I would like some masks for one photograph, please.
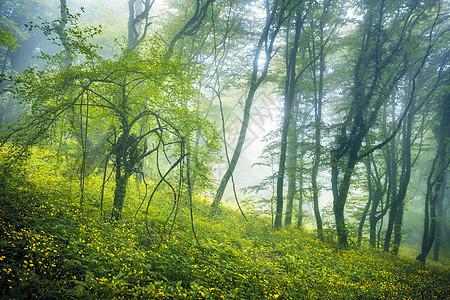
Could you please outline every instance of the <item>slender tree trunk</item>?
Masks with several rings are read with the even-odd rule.
[[[383,212],[383,208],[381,208],[381,211],[379,215],[377,215],[380,204],[382,200],[384,192],[383,191],[380,183],[377,182],[376,185],[375,189],[373,192],[371,207],[369,219],[369,243],[372,247],[376,247],[377,235],[377,227],[378,221],[379,221],[383,218],[384,214]]]
[[[293,208],[295,195],[297,194],[297,178],[298,156],[298,131],[296,121],[297,116],[294,116],[292,121],[290,131],[289,129],[287,152],[287,165],[288,185],[288,189],[286,199],[287,200],[286,207],[285,222],[285,226],[289,226],[292,222]],[[298,110],[298,102],[296,105],[296,110]],[[301,176],[303,174],[298,174]]]
[[[323,90],[323,85],[325,69],[325,54],[322,50],[319,57],[319,78],[317,83],[316,68],[316,63],[313,64],[313,82],[315,90],[314,101],[314,145],[315,143],[314,152],[314,161],[312,169],[311,180],[313,196],[313,204],[317,230],[317,235],[320,240],[323,240],[323,227],[319,203],[319,188],[317,182],[318,173],[321,160],[321,156],[322,148],[321,143],[322,121]],[[324,43],[324,15],[325,15],[329,5],[329,1],[325,1],[322,16],[320,23],[320,41],[321,47]],[[313,43],[313,53],[316,53],[315,43]]]
[[[303,211],[303,207],[304,183],[303,171],[304,161],[303,156],[300,156],[299,161],[300,168],[300,173],[298,179],[298,208],[297,225],[297,229],[301,229],[303,224],[303,219],[304,215]]]
[[[61,41],[64,47],[65,52],[64,61],[65,67],[66,67],[70,66],[71,62],[71,51],[67,37],[64,32],[68,19],[67,10],[68,12],[67,4],[67,0],[60,0],[60,9],[61,21],[58,27],[58,32],[59,38]]]
[[[404,98],[404,107],[407,107],[406,99],[410,99],[410,108],[408,112],[407,117],[403,125],[401,161],[402,165],[400,177],[400,184],[396,196],[393,200],[391,210],[393,212],[389,216],[388,229],[385,240],[384,251],[388,252],[390,247],[391,231],[394,235],[392,253],[394,254],[398,254],[402,236],[402,228],[405,200],[410,179],[411,173],[411,137],[415,111],[414,107],[415,97],[413,95]]]
[[[437,213],[437,218],[436,223],[437,221],[435,240],[433,252],[433,258],[434,262],[439,260],[439,256],[441,244],[442,236],[442,230],[444,223],[444,214],[443,203],[445,198],[446,200],[447,192],[447,184],[448,171],[447,171],[444,178],[443,182],[447,183],[445,184],[443,184],[441,190],[441,200],[437,203],[436,207]]]
[[[377,223],[383,218],[385,214],[385,210],[381,206],[384,194],[385,194],[385,189],[383,190],[380,173],[379,175],[374,159],[372,154],[365,163],[367,172],[368,183],[370,208],[369,217],[369,243],[372,247],[376,247],[377,235]],[[372,170],[372,164],[374,168]]]
[[[249,91],[244,104],[244,115],[237,143],[230,163],[224,175],[221,180],[211,207],[214,209],[218,208],[223,196],[226,187],[235,169],[241,153],[244,144],[247,131],[249,124],[252,105],[255,94],[257,90],[266,77],[272,56],[274,42],[283,22],[283,17],[286,10],[286,6],[279,7],[277,1],[272,8],[272,10],[267,9],[267,14],[265,26],[258,42],[255,53]],[[260,71],[260,57],[263,50],[265,51],[265,60],[264,67]],[[278,12],[278,18],[274,25],[275,16]],[[268,6],[270,2],[266,1],[266,5]],[[272,32],[271,30],[272,26],[274,27]]]
[[[134,0],[128,0],[129,15],[128,24],[128,48],[132,51],[136,48],[141,41],[145,38],[147,34],[148,28],[151,24],[149,20],[149,13],[153,4],[156,0],[144,0],[140,1]],[[141,32],[138,31],[138,27],[142,22],[144,21]],[[139,4],[136,7],[136,1]]]
[[[297,225],[297,229],[301,229],[303,224],[303,219],[304,215],[303,211],[304,193],[304,183],[305,175],[304,177],[305,169],[304,167],[305,163],[304,157],[305,153],[304,147],[305,137],[305,128],[307,120],[306,115],[303,115],[302,121],[300,127],[298,131],[299,137],[298,137],[301,147],[301,148],[298,154],[299,155],[298,160],[298,170],[297,174],[298,180],[298,210]]]
[[[372,195],[372,202],[369,217],[369,244],[373,247],[379,247],[380,241],[380,234],[382,226],[382,222],[384,217],[387,212],[387,208],[389,200],[389,193],[386,193],[386,188],[389,183],[391,174],[390,155],[388,155],[389,149],[392,143],[395,143],[395,136],[388,145],[384,147],[383,158],[386,163],[386,170],[384,175],[380,174],[375,160],[373,154],[370,156],[368,172],[370,173],[370,178],[372,178],[372,188],[370,188]],[[387,136],[387,106],[385,106],[383,116],[383,133]],[[386,194],[386,205],[383,204],[383,199]],[[380,220],[381,223],[377,232],[377,225]],[[383,181],[383,176],[384,178],[384,184]]]
[[[256,86],[252,86],[245,102],[244,111],[244,115],[237,144],[227,169],[221,181],[212,204],[212,208],[218,208],[221,201],[227,185],[235,169],[241,153],[244,144],[247,131],[249,125],[251,108],[254,96],[258,87]]]
[[[386,201],[386,207],[389,208],[389,216],[388,220],[393,220],[395,215],[397,214],[397,202],[394,201],[397,197],[397,185],[398,169],[397,158],[396,151],[397,153],[396,142],[396,138],[394,137],[387,147],[386,152],[387,174],[389,183],[388,184],[388,193]],[[393,229],[393,223],[392,221],[388,223],[385,235],[384,244],[384,251],[389,251],[391,238]]]
[[[302,14],[298,12],[295,21],[295,34],[293,44],[291,50],[285,52],[289,54],[286,61],[286,82],[284,94],[285,93],[284,110],[281,139],[280,156],[279,167],[277,177],[277,192],[276,215],[274,225],[275,229],[280,229],[282,224],[283,209],[284,201],[283,195],[286,160],[287,142],[289,127],[291,123],[292,111],[296,90],[297,81],[296,74],[296,66],[300,35],[303,23]],[[289,48],[289,45],[285,46]]]
[[[368,200],[365,206],[359,223],[358,230],[357,245],[360,246],[362,241],[363,230],[365,221],[367,217],[371,204],[373,201],[373,190],[372,186],[371,169],[371,164],[369,159],[366,159],[364,163],[367,171],[366,174],[368,185],[368,191],[369,195]]]
[[[416,259],[424,263],[425,263],[426,258],[432,247],[436,237],[436,231],[438,226],[437,209],[442,203],[444,194],[442,191],[446,186],[446,182],[445,178],[450,162],[449,140],[450,138],[450,101],[448,101],[449,93],[443,96],[440,112],[441,118],[440,125],[436,133],[438,144],[435,157],[433,161],[430,173],[427,180],[427,189],[425,201],[425,209],[424,230],[422,242],[422,251]]]

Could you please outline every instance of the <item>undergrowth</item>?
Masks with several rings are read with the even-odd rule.
[[[140,201],[137,190],[130,190],[129,202],[121,222],[105,222],[99,211],[97,184],[88,184],[83,205],[83,214],[80,209],[79,198],[75,192],[77,183],[67,181],[67,176],[58,176],[51,168],[31,174],[28,169],[19,168],[0,184],[0,299],[7,299],[395,299],[446,299],[450,293],[450,270],[445,267],[429,267],[409,259],[394,256],[372,249],[337,249],[334,244],[319,241],[309,232],[292,229],[273,231],[263,219],[253,218],[246,223],[240,214],[223,208],[220,213],[212,216],[208,204],[197,199],[194,204],[194,228],[197,233],[198,242],[194,237],[190,221],[189,203],[182,203],[174,227],[169,217],[172,204],[162,194],[150,205],[148,215],[148,231],[145,225],[145,215],[142,209],[134,216]]]

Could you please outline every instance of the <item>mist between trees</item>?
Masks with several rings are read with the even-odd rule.
[[[0,116],[2,157],[1,174],[5,179],[19,165],[41,152],[62,168],[54,172],[76,178],[80,213],[85,214],[87,202],[94,200],[104,222],[121,220],[129,198],[127,192],[136,180],[140,195],[138,212],[147,215],[154,199],[166,194],[175,207],[171,215],[175,221],[180,204],[191,208],[192,232],[196,235],[192,204],[202,198],[213,216],[226,207],[238,208],[246,220],[256,215],[269,221],[275,231],[285,227],[312,230],[319,240],[333,242],[343,248],[369,246],[396,254],[402,252],[423,262],[429,257],[448,263],[450,246],[449,143],[450,128],[449,61],[449,6],[447,1],[361,1],[309,0],[247,1],[233,0],[161,1],[68,1],[18,0],[0,2],[1,80]],[[98,195],[92,200],[86,184],[92,178],[98,178]]]

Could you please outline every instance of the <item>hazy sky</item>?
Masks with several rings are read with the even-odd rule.
[[[101,11],[121,12],[123,13],[121,17],[127,18],[128,12],[128,0],[67,0],[69,8],[77,8],[82,6],[85,7],[87,12],[90,10],[103,12]],[[156,0],[151,10],[155,13],[159,13],[166,5],[166,0]]]

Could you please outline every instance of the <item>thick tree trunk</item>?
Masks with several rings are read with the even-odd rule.
[[[336,230],[338,241],[338,245],[342,247],[348,247],[348,234],[345,222],[345,217],[344,210],[347,199],[353,173],[358,160],[358,153],[362,143],[362,139],[366,134],[359,134],[348,141],[348,152],[346,160],[346,165],[344,169],[344,173],[342,176],[342,180],[339,180],[339,172],[338,163],[340,159],[337,152],[333,151],[331,160],[332,168],[332,181],[333,203],[333,208],[335,219]]]
[[[116,171],[116,184],[114,192],[114,199],[111,218],[114,221],[121,219],[121,216],[124,202],[126,194],[126,190],[128,182],[129,176],[128,174],[117,174],[118,172]]]
[[[333,201],[333,208],[335,219],[335,223],[338,242],[338,246],[339,245],[343,247],[348,247],[348,233],[346,228],[344,212],[345,205],[345,201],[344,197],[340,197]]]
[[[404,204],[405,206],[404,199],[400,202],[397,214],[397,216],[394,222],[394,232],[393,230],[394,236],[393,241],[392,252],[394,255],[398,255],[402,237],[402,230],[404,211]]]
[[[115,180],[116,184],[114,192],[114,199],[111,217],[112,220],[119,220],[121,217],[123,205],[126,195],[127,186],[129,179],[134,172],[136,164],[139,162],[139,154],[138,141],[134,135],[129,133],[129,130],[125,130],[120,136],[113,146],[113,153],[115,156],[115,171],[116,169]],[[128,124],[124,118],[121,124]],[[129,126],[122,126],[125,128]]]

